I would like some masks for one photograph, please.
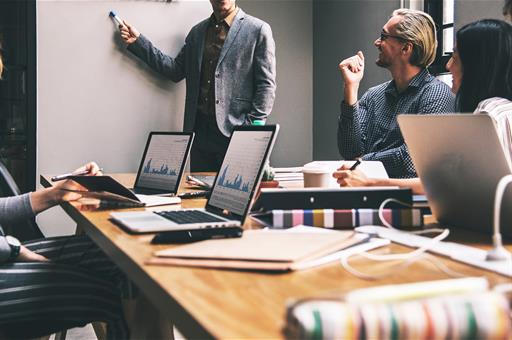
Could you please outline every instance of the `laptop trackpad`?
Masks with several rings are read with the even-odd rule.
[[[118,217],[116,213],[111,213],[111,217],[118,221],[124,225],[134,229],[144,229],[144,227],[148,227],[155,228],[167,226],[176,225],[175,223],[164,218],[154,213],[145,211],[147,212],[120,213]]]

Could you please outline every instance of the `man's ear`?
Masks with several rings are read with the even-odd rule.
[[[402,46],[401,53],[404,54],[412,54],[413,50],[413,43],[411,42],[405,42]]]

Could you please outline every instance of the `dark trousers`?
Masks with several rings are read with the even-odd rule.
[[[191,172],[218,172],[224,158],[229,142],[229,137],[224,136],[218,128],[216,120],[214,115],[206,115],[198,113],[196,119],[194,131],[196,134],[191,153]]]
[[[17,262],[0,264],[0,338],[4,336],[15,339],[36,338],[70,328],[84,326],[89,323],[98,321],[107,323],[107,339],[129,339],[128,329],[123,316],[121,301],[121,287],[126,281],[123,274],[115,266],[87,236],[71,236],[44,239],[23,243],[27,248],[48,258],[50,262]]]

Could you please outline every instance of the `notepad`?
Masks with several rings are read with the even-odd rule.
[[[241,238],[233,239],[209,240],[172,248],[156,252],[154,257],[146,263],[154,264],[240,269],[245,270],[288,271],[304,268],[304,263],[316,260],[341,250],[367,241],[368,238],[357,237],[353,231],[340,231],[325,233],[306,232],[292,233],[282,230],[247,230]]]

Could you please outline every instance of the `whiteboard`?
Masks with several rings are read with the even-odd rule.
[[[164,2],[160,1],[106,1],[102,0],[76,1],[37,1],[37,174],[55,174],[67,172],[88,161],[95,160],[108,172],[136,172],[149,131],[182,130],[185,95],[185,81],[175,84],[154,73],[125,50],[114,25],[108,14],[112,10],[136,27],[164,52],[173,56],[178,53],[189,30],[198,22],[211,14],[211,5],[205,0]],[[59,209],[52,209],[38,216],[37,220],[45,235],[49,236],[73,233],[75,224]]]
[[[116,26],[107,14],[112,10],[136,27],[164,52],[174,57],[182,47],[186,35],[194,25],[211,14],[211,7],[208,1],[174,1],[170,3],[159,1],[39,1],[37,5],[37,32],[38,154],[38,173],[57,173],[64,172],[90,160],[95,160],[109,172],[134,172],[137,168],[149,130],[182,130],[185,95],[185,81],[176,84],[153,72],[126,50],[118,35]]]

